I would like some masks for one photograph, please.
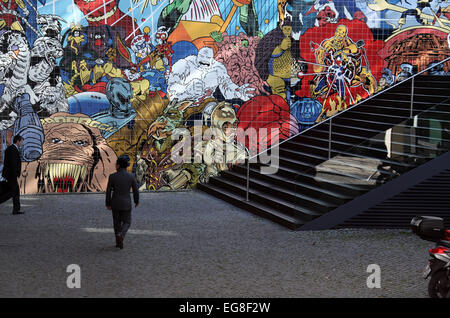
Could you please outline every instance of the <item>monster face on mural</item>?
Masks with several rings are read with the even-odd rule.
[[[150,1],[128,0],[42,0],[39,6],[36,0],[2,0],[0,4],[0,121],[1,155],[17,133],[25,138],[21,155],[24,163],[20,184],[22,193],[85,192],[104,191],[108,175],[113,172],[116,158],[124,154],[130,157],[130,172],[135,173],[141,190],[172,190],[193,188],[199,182],[203,182],[264,149],[292,136],[427,68],[430,75],[450,75],[450,63],[438,64],[450,55],[450,7],[445,1],[329,0],[154,0]],[[251,131],[255,138],[239,139]],[[203,135],[196,141],[195,131]],[[3,159],[0,155],[0,170]]]
[[[162,189],[171,190],[189,188],[193,186],[205,172],[205,165],[200,163],[175,162],[172,156],[173,150],[181,141],[175,138],[171,138],[176,130],[184,127],[183,123],[193,114],[197,113],[201,113],[205,105],[201,105],[191,108],[192,102],[178,102],[175,100],[169,104],[161,115],[149,126],[147,134],[147,140],[143,145],[139,155],[138,170],[143,171],[138,180],[142,187],[149,190],[158,190]]]
[[[43,153],[39,159],[25,165],[19,182],[22,193],[82,192],[99,191],[105,191],[109,174],[114,172],[117,157],[101,135],[96,123],[90,120],[88,116],[81,114],[56,113],[43,120],[45,140],[43,144]]]
[[[62,38],[61,33],[62,29],[61,26],[61,22],[66,22],[65,20],[60,17],[56,15],[46,14],[42,14],[37,16],[36,23],[40,26],[40,30],[43,36],[48,37],[57,38],[55,39],[61,40]]]
[[[243,164],[247,156],[246,148],[241,144],[235,141],[239,121],[233,108],[229,103],[223,102],[217,105],[211,112],[211,128],[210,132],[211,136],[205,143],[203,155],[204,161],[206,165],[206,177],[217,176],[222,171],[227,170],[232,164]]]

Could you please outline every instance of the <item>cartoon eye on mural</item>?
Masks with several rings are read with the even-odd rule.
[[[142,190],[171,190],[192,188],[243,160],[248,149],[252,155],[313,125],[429,67],[429,75],[450,75],[450,63],[436,64],[450,56],[450,5],[438,0],[369,0],[272,0],[38,0],[10,0],[2,0],[0,4],[0,119],[1,155],[17,133],[25,137],[21,160],[26,162],[21,179],[21,192],[28,193],[103,191],[107,177],[114,170],[116,156],[127,155]],[[198,128],[204,133],[199,148],[192,147],[193,153],[182,153],[184,159],[201,158],[180,163],[171,157],[172,151],[178,151],[187,137],[171,138],[187,131],[191,135]],[[239,139],[249,131],[256,132],[256,139]],[[261,132],[276,129],[275,137]],[[232,149],[232,153],[224,153],[219,147]]]
[[[140,160],[137,163],[137,171],[142,171],[138,177],[138,181],[143,189],[154,190],[169,190],[189,188],[193,186],[204,175],[205,169],[205,164],[201,163],[195,163],[175,162],[172,157],[173,149],[181,141],[171,138],[177,128],[185,128],[184,123],[190,116],[196,113],[201,113],[205,107],[205,103],[191,108],[193,102],[190,101],[178,102],[175,98],[165,109],[161,115],[149,126],[147,133],[147,139],[143,144],[139,156]]]
[[[370,72],[364,48],[364,40],[360,40],[355,43],[348,36],[348,28],[344,25],[339,25],[336,29],[334,36],[323,41],[316,50],[316,64],[313,69],[318,74],[315,78],[311,88],[313,98],[322,97],[326,102],[330,95],[336,94],[342,106],[337,108],[346,109],[348,105],[357,103],[358,98],[353,96],[350,87],[355,87],[362,86],[371,96],[376,90],[377,85],[376,80]]]
[[[20,0],[9,0],[5,1],[0,1],[0,25],[1,29],[5,28],[7,29],[19,31],[24,31],[24,27],[23,27],[22,23],[25,23],[26,19],[22,19],[28,17],[30,13],[24,1]],[[21,11],[21,13],[18,12]]]
[[[1,125],[3,129],[8,129],[13,124],[13,135],[21,134],[25,139],[21,157],[25,161],[31,161],[39,158],[42,152],[42,143],[44,138],[41,124],[33,107],[39,100],[35,93],[28,83],[31,59],[31,53],[26,38],[21,32],[12,30],[4,31],[0,38],[0,50],[2,54],[4,64],[0,66],[2,70],[0,73],[3,77],[0,80],[3,85],[3,93],[0,100],[1,106],[0,113],[3,113]],[[1,147],[6,147],[5,142]]]
[[[287,20],[278,27],[264,36],[259,43],[256,49],[255,65],[261,78],[268,83],[273,94],[279,95],[286,100],[290,100],[291,96],[291,79],[295,79],[295,84],[298,83],[297,73],[301,71],[300,64],[296,63],[300,60],[299,43],[292,38],[292,24]]]
[[[219,88],[225,99],[239,99],[246,101],[253,97],[254,88],[249,87],[249,83],[239,86],[232,82],[224,65],[214,59],[213,50],[207,46],[198,51],[198,56],[190,56],[177,62],[173,65],[172,70],[167,79],[169,97],[172,99],[183,100],[190,100],[197,102],[213,95],[217,88]]]
[[[125,37],[120,39],[125,41],[126,45],[130,47],[133,36],[140,34],[140,30],[135,20],[131,17],[120,10],[118,6],[118,1],[114,0],[107,1],[99,0],[74,0],[75,5],[82,11],[89,27],[109,26],[116,29],[120,29],[125,31]]]
[[[236,142],[236,132],[238,125],[238,120],[231,104],[225,102],[222,102],[213,109],[211,115],[211,129],[210,133],[212,138],[208,138],[204,147],[203,159],[206,165],[206,179],[210,177],[219,175],[220,171],[228,170],[233,164],[240,164],[244,163],[247,156],[246,148],[242,145]]]
[[[43,120],[45,140],[41,157],[37,160],[24,165],[19,183],[22,193],[82,192],[105,191],[109,174],[114,173],[117,157],[114,152],[107,144],[105,139],[101,136],[99,122],[94,121],[84,114],[56,113]]]

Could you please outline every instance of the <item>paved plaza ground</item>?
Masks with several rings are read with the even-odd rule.
[[[0,297],[400,297],[427,297],[427,282],[420,276],[428,258],[428,250],[433,244],[421,240],[406,230],[363,230],[351,229],[305,232],[291,231],[198,191],[142,193],[140,206],[133,213],[132,225],[122,250],[115,248],[111,213],[104,208],[104,194],[22,196],[23,215],[11,215],[12,202],[0,205]],[[365,271],[371,263],[381,267],[381,289],[369,289],[365,283],[369,274]],[[69,264],[78,264],[81,269],[81,289],[69,289],[66,285]]]

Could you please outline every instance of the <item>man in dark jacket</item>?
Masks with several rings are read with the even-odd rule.
[[[135,206],[136,208],[139,203],[139,193],[137,183],[135,177],[126,171],[126,169],[129,165],[129,159],[126,155],[118,158],[116,165],[117,172],[109,176],[106,193],[106,207],[108,210],[112,210],[114,227],[114,231],[116,236],[116,247],[123,248],[123,240],[131,224],[131,211],[132,207],[131,204],[130,189],[132,187]]]
[[[23,143],[23,139],[20,135],[16,135],[13,140],[13,144],[8,147],[5,151],[4,161],[4,165],[2,173],[3,178],[7,180],[4,187],[4,192],[0,196],[0,204],[6,201],[12,197],[13,199],[13,210],[12,214],[16,215],[19,214],[23,214],[25,213],[20,211],[20,191],[18,183],[18,180],[17,180],[21,173],[21,167],[20,148]]]

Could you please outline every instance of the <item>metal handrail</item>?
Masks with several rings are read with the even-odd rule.
[[[304,130],[295,135],[283,140],[277,144],[272,146],[257,154],[251,157],[250,156],[250,160],[255,158],[264,153],[292,139],[321,124],[325,122],[330,121],[335,117],[373,98],[394,88],[399,85],[411,80],[425,72],[433,68],[450,60],[450,56],[436,64],[423,70],[416,74],[408,78],[403,81],[399,82],[388,88],[366,98],[346,109],[341,111],[334,115]]]
[[[247,160],[246,193],[246,201],[249,201],[249,178],[250,160],[251,160],[272,149],[279,146],[285,142],[291,140],[315,127],[328,121],[330,126],[329,133],[329,151],[328,155],[331,156],[331,131],[332,119],[337,116],[367,101],[400,85],[410,80],[412,81],[411,90],[411,98],[410,119],[413,115],[414,95],[414,81],[416,77],[450,60],[450,56],[438,63],[426,68],[403,81],[397,83],[384,90],[380,91],[375,94],[368,97],[362,100],[356,104],[318,123],[302,131],[297,134],[286,139],[278,143],[251,157],[249,156]],[[249,153],[248,148],[247,151]]]

